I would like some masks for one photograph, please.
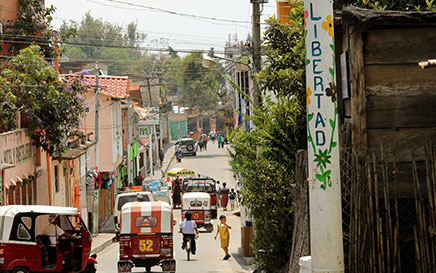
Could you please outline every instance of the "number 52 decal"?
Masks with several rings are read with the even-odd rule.
[[[153,250],[153,241],[151,240],[140,240],[139,243],[139,250],[142,252],[152,252]]]

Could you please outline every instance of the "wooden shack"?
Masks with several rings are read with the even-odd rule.
[[[352,7],[347,7],[337,15],[335,20],[337,79],[341,119],[344,128],[351,128],[342,132],[341,137],[343,145],[341,155],[342,165],[347,167],[342,170],[344,222],[344,240],[348,272],[436,272],[436,237],[433,233],[436,228],[435,204],[436,200],[435,150],[436,138],[436,69],[422,69],[417,63],[436,58],[436,12],[375,11]]]

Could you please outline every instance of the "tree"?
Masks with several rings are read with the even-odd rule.
[[[292,27],[281,25],[277,19],[273,18],[268,19],[265,34],[264,50],[269,66],[265,67],[256,75],[264,96],[263,104],[252,108],[253,115],[245,118],[252,120],[256,127],[249,132],[243,132],[238,128],[229,136],[236,151],[233,162],[243,177],[243,188],[244,204],[250,207],[256,232],[252,245],[255,253],[257,267],[264,272],[282,272],[285,264],[289,261],[290,247],[293,229],[293,202],[291,185],[295,178],[294,172],[296,163],[295,158],[296,152],[307,147],[306,132],[306,122],[305,63],[304,24],[303,26],[304,8],[300,1],[295,1],[290,14],[290,19]],[[267,92],[273,92],[277,100],[271,100]]]
[[[21,50],[19,54],[8,62],[0,72],[0,84],[4,87],[0,88],[0,132],[15,130],[15,115],[18,110],[22,114],[27,132],[37,147],[41,147],[52,155],[60,155],[66,148],[68,142],[77,140],[83,136],[80,130],[80,120],[84,115],[84,102],[81,96],[85,89],[79,80],[67,84],[59,79],[57,72],[45,61],[40,47],[35,45]]]
[[[432,0],[356,0],[335,0],[334,4],[336,9],[342,9],[346,5],[353,5],[358,6],[363,8],[383,10],[429,10],[433,11],[436,10],[436,2]]]
[[[10,55],[14,55],[18,54],[19,50],[33,44],[39,45],[45,57],[51,59],[55,57],[55,36],[58,34],[51,28],[52,14],[56,11],[53,6],[44,7],[39,0],[18,0],[17,20],[11,22],[7,22],[3,26],[3,31],[2,38],[5,44],[6,49],[9,51]],[[58,38],[62,40],[63,36]],[[0,48],[3,49],[1,45]]]
[[[177,84],[179,88],[181,102],[186,106],[199,109],[202,111],[213,109],[217,106],[218,101],[219,83],[215,74],[202,66],[203,57],[201,53],[192,53],[182,58],[174,57],[169,59],[166,66],[167,67],[166,78],[174,80]]]
[[[87,11],[79,25],[75,21],[66,22],[64,21],[60,28],[60,34],[74,33],[71,37],[65,40],[66,47],[64,55],[68,58],[74,60],[85,60],[89,59],[94,60],[107,60],[113,62],[113,65],[109,67],[109,74],[116,75],[126,74],[129,70],[130,66],[143,56],[143,52],[140,48],[141,43],[145,40],[146,35],[137,31],[137,23],[131,22],[125,31],[122,26],[98,19],[93,18],[89,11]]]

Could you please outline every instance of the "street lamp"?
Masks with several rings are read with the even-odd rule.
[[[228,61],[236,64],[240,64],[245,66],[249,68],[250,74],[252,74],[252,69],[250,65],[246,63],[227,58],[216,56],[214,53],[214,49],[212,46],[208,51],[207,56],[212,59],[210,59],[203,58],[202,66],[209,69],[213,68],[214,64],[215,66],[215,62],[213,59],[218,59]]]

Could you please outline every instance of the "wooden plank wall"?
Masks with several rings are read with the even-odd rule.
[[[424,146],[428,139],[436,139],[436,68],[423,70],[418,66],[418,62],[436,58],[436,26],[428,27],[414,26],[385,29],[370,29],[363,34],[364,48],[363,47],[366,101],[366,118],[368,137],[368,145],[370,149],[378,149],[382,141],[386,151],[393,153],[399,162],[411,162],[410,150],[415,150],[417,160],[424,159]]]

